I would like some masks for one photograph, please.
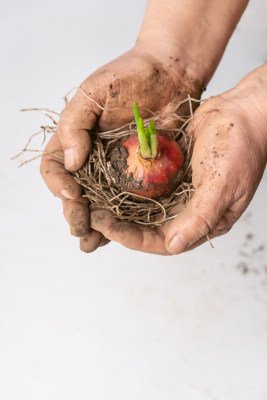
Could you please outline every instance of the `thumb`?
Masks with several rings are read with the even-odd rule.
[[[87,101],[86,97],[83,98],[81,93],[76,93],[76,94],[71,101],[62,112],[57,128],[57,132],[64,152],[64,156],[65,168],[70,171],[77,171],[83,166],[87,158],[91,148],[91,139],[88,131],[93,129],[97,119],[101,112],[102,111],[91,103]]]
[[[168,251],[172,254],[178,254],[182,252],[206,235],[212,230],[220,219],[227,207],[219,190],[212,190],[212,192],[201,187],[201,189],[195,192],[192,199],[188,203],[186,209],[179,214],[171,223],[168,227],[165,233],[165,244]]]

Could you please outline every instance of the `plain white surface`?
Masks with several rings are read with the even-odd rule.
[[[138,0],[134,3],[120,0],[78,1],[15,1],[1,4],[0,23],[1,75],[1,150],[0,167],[1,189],[0,284],[0,398],[6,400],[69,400],[73,399],[120,400],[174,399],[197,400],[267,400],[267,294],[266,215],[267,179],[266,174],[248,210],[227,236],[214,240],[214,251],[207,244],[190,253],[167,258],[133,252],[113,243],[89,255],[79,252],[77,240],[69,235],[59,200],[50,195],[39,176],[38,161],[17,170],[18,163],[8,159],[23,147],[26,140],[46,120],[37,113],[19,113],[19,108],[35,106],[59,110],[63,107],[62,96],[98,67],[126,51],[133,45],[141,23],[145,2]],[[206,96],[217,94],[230,88],[247,73],[267,59],[267,35],[266,26],[267,4],[264,0],[254,0],[249,5],[208,88]]]

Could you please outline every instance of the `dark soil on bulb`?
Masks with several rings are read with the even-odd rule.
[[[126,191],[137,190],[141,189],[144,181],[136,181],[133,177],[132,173],[127,176],[125,171],[128,167],[127,163],[128,153],[127,149],[122,145],[119,147],[114,149],[111,154],[109,166],[109,171],[110,175],[113,180],[114,184],[118,187]]]

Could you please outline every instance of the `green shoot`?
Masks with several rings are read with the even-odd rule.
[[[139,111],[137,105],[137,104],[135,101],[133,104],[134,113],[136,124],[137,128],[138,127],[138,123],[140,116]]]
[[[143,119],[140,116],[138,108],[136,102],[134,102],[133,107],[134,111],[134,115],[136,123],[140,148],[140,152],[142,157],[147,159],[152,158],[152,159],[157,157],[158,149],[157,151],[158,145],[157,136],[155,124],[153,120],[150,121],[150,126],[148,126],[144,129]]]
[[[150,147],[152,158],[156,158],[157,157],[158,149],[157,151],[158,146],[157,139],[157,135],[151,132],[150,135]]]
[[[156,129],[155,124],[153,120],[150,120],[150,128],[153,133],[156,134]]]
[[[145,129],[145,133],[147,138],[148,143],[150,146],[150,133],[148,125]]]
[[[157,136],[155,124],[153,120],[150,120],[150,124],[149,128],[150,134],[150,146],[152,157],[152,158],[156,158],[158,149]]]
[[[140,117],[138,121],[138,125],[137,129],[139,142],[140,144],[140,148],[141,156],[144,158],[151,158],[151,152],[150,148],[144,128],[143,119]]]

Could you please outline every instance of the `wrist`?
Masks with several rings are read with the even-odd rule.
[[[187,94],[189,94],[193,97],[199,98],[203,89],[206,84],[205,77],[200,74],[191,57],[186,51],[179,50],[179,46],[175,42],[166,40],[162,36],[158,41],[153,38],[148,37],[144,38],[139,38],[134,47],[134,51],[141,56],[151,57],[151,59],[155,59],[164,66],[166,73],[173,75],[173,82],[176,90],[180,90],[181,86],[181,83]]]
[[[247,0],[226,0],[223,2],[219,0],[188,0],[185,5],[184,0],[168,0],[168,2],[161,0],[148,0],[147,6],[142,26],[137,41],[137,45],[142,45],[156,47],[156,51],[165,52],[165,55],[181,61],[188,74],[203,83],[208,83],[212,76],[221,58],[230,37],[247,4]]]

